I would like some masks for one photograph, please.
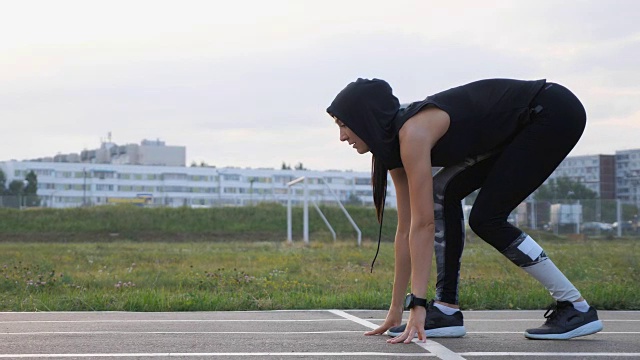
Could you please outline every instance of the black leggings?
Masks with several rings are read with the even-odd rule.
[[[469,225],[476,234],[499,251],[503,251],[521,235],[523,231],[508,223],[507,218],[512,211],[545,181],[573,148],[583,133],[586,121],[586,113],[580,101],[566,87],[548,82],[544,88],[534,99],[531,107],[543,106],[538,114],[532,115],[531,120],[508,144],[499,151],[470,158],[457,165],[441,169],[434,177],[434,197],[436,229],[435,248],[437,268],[436,300],[454,304],[458,304],[458,287],[461,257],[464,245],[464,225],[461,201],[474,190],[481,188],[469,216]]]

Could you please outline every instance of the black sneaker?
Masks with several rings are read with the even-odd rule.
[[[603,324],[598,318],[596,310],[592,307],[585,313],[579,311],[574,308],[571,302],[567,301],[558,301],[557,303],[550,306],[545,313],[546,322],[540,328],[529,329],[525,331],[525,337],[531,339],[557,339],[561,340],[566,339],[593,334],[603,329]]]
[[[429,303],[426,309],[425,330],[427,338],[460,337],[464,336],[466,333],[463,323],[463,316],[461,311],[457,311],[452,315],[446,315],[441,310],[434,306],[434,302],[432,299]],[[387,330],[387,335],[395,337],[400,335],[405,331],[406,323]]]

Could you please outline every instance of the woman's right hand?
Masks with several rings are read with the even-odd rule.
[[[400,325],[402,321],[403,307],[394,307],[392,306],[389,310],[384,323],[377,328],[373,330],[367,332],[363,335],[380,335],[385,333],[389,329],[396,326]]]

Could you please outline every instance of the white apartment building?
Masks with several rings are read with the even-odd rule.
[[[59,208],[89,205],[93,206],[120,203],[143,204],[147,206],[192,207],[239,206],[264,202],[276,202],[284,204],[288,201],[288,182],[303,176],[307,179],[307,185],[310,199],[319,203],[335,202],[334,194],[343,202],[356,199],[363,205],[372,205],[372,192],[369,172],[288,170],[168,166],[152,166],[108,164],[29,161],[12,161],[0,162],[0,167],[7,177],[7,184],[14,180],[23,180],[30,171],[34,171],[38,180],[38,193],[42,206]],[[299,205],[303,198],[303,184],[292,186],[292,202]],[[386,206],[396,207],[395,189],[390,179]]]
[[[599,198],[612,200],[616,197],[615,176],[615,157],[612,155],[586,155],[582,156],[575,156],[564,159],[561,163],[545,182],[546,184],[552,179],[563,177],[569,178],[573,181],[580,183],[597,194]]]
[[[640,207],[640,149],[635,149],[631,150],[624,150],[616,151],[615,155],[616,163],[616,182],[618,198],[624,202],[634,204],[638,207]]]
[[[592,155],[568,157],[561,163],[547,181],[561,177],[567,177],[574,181],[581,183],[598,194],[601,199],[618,199],[625,203],[640,207],[640,149],[618,150],[614,155]]]

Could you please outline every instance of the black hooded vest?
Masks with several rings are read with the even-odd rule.
[[[359,79],[346,86],[336,97],[326,112],[336,117],[359,136],[369,147],[374,156],[382,160],[390,170],[402,166],[399,147],[398,132],[406,121],[427,106],[434,106],[448,113],[451,125],[445,134],[436,144],[431,151],[432,165],[444,167],[458,163],[470,156],[486,153],[502,146],[529,120],[531,102],[545,84],[545,80],[528,81],[507,79],[495,79],[481,80],[457,87],[432,95],[421,101],[414,102],[405,107],[401,107],[389,84],[379,79]]]

